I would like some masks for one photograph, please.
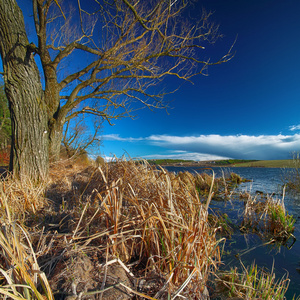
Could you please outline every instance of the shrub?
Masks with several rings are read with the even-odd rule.
[[[6,166],[9,165],[10,157],[10,145],[9,147],[2,149],[0,149],[0,165]]]

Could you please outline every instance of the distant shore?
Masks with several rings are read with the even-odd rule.
[[[186,161],[174,162],[166,160],[160,162],[158,161],[148,161],[152,164],[160,165],[164,167],[164,166],[183,167],[251,167],[274,168],[300,168],[300,163],[295,162],[292,158],[288,160],[267,160],[245,161],[241,162],[237,160],[207,161]],[[232,164],[231,161],[235,161]]]

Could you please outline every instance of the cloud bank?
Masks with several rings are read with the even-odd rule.
[[[181,157],[198,160],[202,160],[223,158],[254,159],[262,160],[267,159],[286,159],[291,158],[292,153],[300,150],[300,134],[288,135],[261,135],[257,136],[243,135],[229,135],[223,136],[214,134],[209,135],[187,136],[157,135],[152,135],[147,137],[131,138],[133,137],[124,138],[117,135],[107,135],[103,137],[106,140],[111,140],[125,142],[140,142],[166,149],[166,154],[160,155],[161,156],[172,158],[177,157]],[[153,158],[154,154],[146,156]]]

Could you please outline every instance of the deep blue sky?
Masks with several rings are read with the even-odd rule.
[[[179,91],[165,98],[171,102],[168,114],[163,110],[152,112],[147,109],[139,111],[135,119],[126,119],[115,121],[115,127],[104,123],[102,147],[99,154],[109,158],[115,155],[119,157],[126,153],[133,157],[158,158],[181,158],[201,160],[223,157],[251,159],[274,159],[291,158],[291,153],[300,150],[300,78],[300,0],[198,0],[189,13],[194,17],[201,17],[201,8],[214,12],[211,19],[220,25],[220,32],[225,36],[215,44],[206,48],[205,55],[217,60],[225,54],[236,39],[234,47],[235,57],[225,64],[210,67],[208,71],[209,76],[198,76],[193,79],[193,84],[166,79],[159,88],[171,89],[182,84]],[[26,23],[30,25],[31,0],[17,0],[24,13]]]
[[[102,153],[108,156],[112,154],[121,155],[126,151],[133,157],[160,158],[158,157],[201,159],[208,159],[216,156],[253,159],[274,159],[291,158],[291,152],[300,150],[300,142],[299,129],[295,128],[300,122],[300,0],[207,0],[198,1],[192,15],[201,14],[201,7],[214,12],[212,19],[220,25],[220,31],[225,36],[211,47],[208,54],[213,58],[218,58],[224,55],[237,36],[234,48],[235,56],[229,63],[210,67],[208,77],[200,76],[194,79],[194,84],[185,83],[177,93],[167,98],[172,101],[169,115],[162,111],[151,112],[146,110],[140,111],[137,120],[126,119],[117,122],[115,127],[105,127]],[[179,83],[166,80],[165,86]]]

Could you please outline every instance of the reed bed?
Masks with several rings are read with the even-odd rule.
[[[0,239],[1,247],[0,260],[1,284],[0,293],[14,299],[71,299],[86,297],[90,299],[115,299],[119,297],[123,299],[159,299],[185,297],[189,299],[199,299],[207,293],[206,284],[209,276],[216,271],[221,260],[219,244],[224,240],[216,239],[215,230],[208,224],[208,208],[212,193],[211,189],[206,203],[202,204],[192,180],[184,180],[177,176],[162,169],[153,169],[145,162],[117,160],[102,167],[78,168],[67,163],[52,167],[52,174],[46,186],[32,186],[30,182],[2,181],[0,186],[1,204],[1,232]]]
[[[51,166],[51,174],[47,183],[39,186],[34,185],[28,180],[18,181],[9,177],[0,181],[0,293],[4,299],[109,299],[209,299],[207,285],[209,280],[215,277],[221,262],[220,245],[226,240],[215,236],[221,225],[209,217],[208,209],[214,193],[227,199],[231,194],[229,180],[224,177],[216,180],[213,175],[182,173],[176,175],[161,169],[152,168],[147,162],[136,161],[116,160],[109,164],[103,164],[99,167],[74,164],[70,159]],[[252,266],[249,270],[245,268],[243,275],[234,270],[228,285],[233,291],[232,295],[247,295],[259,286],[270,286],[275,296],[278,290],[283,295],[287,288],[287,278],[275,282],[273,271],[269,277]],[[272,202],[268,199],[268,209],[257,200],[249,195],[246,205],[245,222],[253,222],[253,215],[259,221],[266,216],[278,227],[276,215],[286,214],[283,201]],[[240,179],[231,174],[231,180],[238,184]],[[227,216],[223,215],[225,226]],[[277,235],[281,237],[282,229]]]
[[[234,193],[236,187],[243,182],[248,181],[237,174],[232,172],[224,172],[222,169],[222,176],[218,178],[215,178],[213,170],[209,168],[204,168],[208,173],[200,173],[192,174],[188,172],[179,172],[179,175],[182,180],[188,181],[193,183],[197,190],[200,196],[207,198],[210,196],[214,200],[218,200],[222,201],[226,200],[230,200],[230,199]],[[209,174],[212,173],[212,175]]]
[[[275,199],[268,195],[261,195],[260,200],[257,195],[254,197],[249,194],[245,195],[248,196],[244,199],[245,203],[244,219],[241,228],[242,231],[246,231],[250,228],[254,229],[259,233],[267,236],[275,241],[286,242],[290,237],[294,238],[293,234],[294,228],[294,224],[296,220],[293,216],[289,215],[285,208],[284,199],[284,190],[282,199]]]
[[[293,168],[285,169],[284,171],[284,175],[283,182],[289,192],[294,193],[299,193],[300,191],[300,169],[298,165],[297,168]]]

